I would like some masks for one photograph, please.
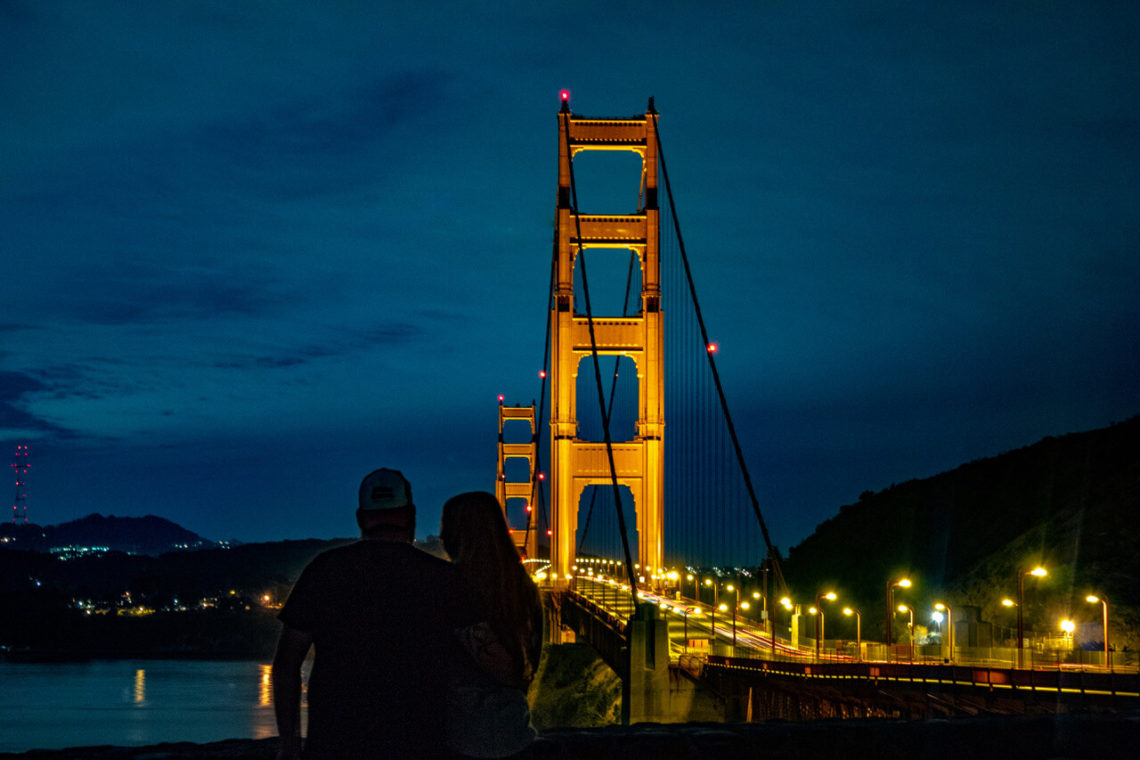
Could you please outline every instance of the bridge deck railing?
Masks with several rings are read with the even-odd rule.
[[[865,662],[934,666],[947,665],[1009,670],[1016,661],[1017,649],[1008,646],[954,647],[952,660],[947,647],[940,645],[885,644],[869,641],[828,640],[822,643],[817,655],[814,638],[803,637],[797,642],[778,636],[773,640],[770,628],[747,619],[737,618],[735,647],[729,618],[713,616],[709,606],[685,599],[669,599],[645,592],[641,603],[658,604],[669,623],[672,658],[713,655],[784,662],[856,663]],[[1030,644],[1023,651],[1023,670],[1106,672],[1104,652],[1051,648]],[[611,619],[615,630],[623,631],[634,606],[629,590],[584,578],[577,588],[578,596],[601,617]],[[1118,673],[1140,673],[1140,652],[1112,652],[1111,671]],[[715,635],[709,630],[715,617]]]

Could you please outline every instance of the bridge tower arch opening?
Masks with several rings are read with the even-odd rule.
[[[524,557],[537,556],[537,524],[533,501],[535,493],[535,470],[537,462],[537,425],[534,405],[524,406],[507,406],[500,402],[496,486],[496,497],[502,507],[514,544]]]
[[[581,117],[570,112],[565,102],[559,117],[559,164],[555,227],[555,264],[551,318],[550,448],[551,454],[551,568],[558,578],[566,578],[574,564],[579,500],[585,486],[613,483],[605,443],[585,440],[579,434],[577,376],[582,359],[591,357],[595,347],[600,355],[629,357],[637,369],[637,416],[633,440],[612,444],[616,480],[632,494],[638,537],[636,561],[643,568],[660,568],[663,562],[663,505],[664,469],[663,338],[661,301],[658,190],[658,149],[652,104],[645,115],[617,119]],[[574,207],[571,185],[574,157],[592,151],[622,151],[637,154],[639,171],[639,204],[636,212],[585,213]],[[578,256],[589,257],[591,251],[634,253],[640,276],[635,313],[625,316],[593,314],[593,340],[590,333],[590,318],[576,308],[575,264]],[[596,391],[580,400],[597,406]]]

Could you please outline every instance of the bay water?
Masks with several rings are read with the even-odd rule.
[[[0,752],[22,752],[32,749],[60,749],[68,747],[102,745],[135,746],[182,741],[201,743],[237,738],[265,738],[275,736],[270,663],[242,661],[119,660],[70,663],[0,663]]]

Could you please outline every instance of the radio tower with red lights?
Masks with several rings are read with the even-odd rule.
[[[15,494],[12,520],[12,524],[27,524],[26,490],[26,478],[30,465],[28,461],[28,445],[17,445],[12,466],[15,479]]]

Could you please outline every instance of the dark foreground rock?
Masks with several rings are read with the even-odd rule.
[[[869,757],[879,760],[913,760],[917,757],[943,757],[976,760],[1041,760],[1048,758],[1135,759],[1140,742],[1140,714],[994,718],[908,722],[877,720],[750,724],[640,724],[626,728],[557,729],[545,732],[527,754],[534,760],[746,760],[816,760]],[[268,760],[274,757],[277,741],[273,740],[234,740],[207,744],[171,743],[139,748],[94,747],[0,755],[2,759],[55,760]]]

